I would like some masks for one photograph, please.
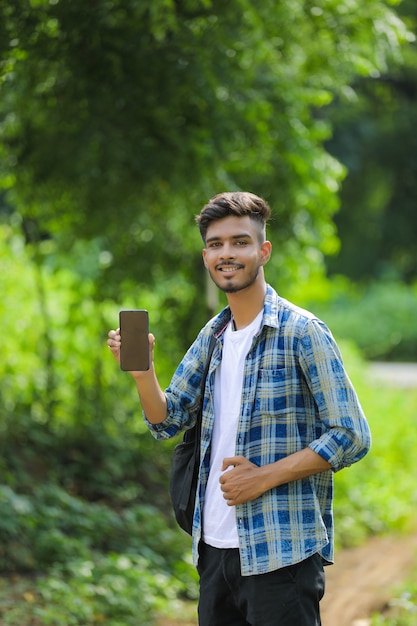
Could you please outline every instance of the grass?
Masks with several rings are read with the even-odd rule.
[[[416,422],[417,388],[404,389],[392,387],[371,380],[367,367],[358,360],[352,360],[354,355],[350,354],[349,359],[355,364],[351,369],[352,378],[370,425],[373,441],[371,450],[363,460],[336,475],[335,513],[336,523],[336,540],[339,546],[348,547],[361,543],[369,535],[392,531],[407,531],[414,520],[417,503],[417,484],[415,478],[417,474],[417,433]]]
[[[371,382],[365,366],[357,360],[352,372],[352,378],[369,421],[373,437],[372,449],[365,459],[336,476],[336,487],[335,510],[337,543],[348,546],[364,542],[369,535],[385,532],[404,532],[415,531],[417,499],[417,430],[416,426],[417,410],[417,388],[395,388],[383,383]],[[417,561],[414,575],[398,589],[393,591],[391,601],[383,613],[372,616],[369,626],[415,626],[417,622]]]

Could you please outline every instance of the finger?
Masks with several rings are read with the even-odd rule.
[[[234,467],[239,464],[240,460],[240,457],[229,457],[231,458],[227,458],[223,459],[223,461],[221,471],[225,471],[226,469],[230,467]]]
[[[115,330],[110,330],[108,334],[108,338],[107,343],[108,347],[113,351],[113,350],[117,351],[120,349],[121,339],[119,332],[119,329]]]

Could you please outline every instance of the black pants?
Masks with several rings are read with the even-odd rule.
[[[199,550],[200,554],[198,569],[200,577],[199,626],[320,626],[321,622],[320,618],[319,603],[324,593],[324,573],[321,557],[317,554],[297,564],[264,574],[243,577],[240,572],[240,557],[237,549],[216,549],[201,542]]]

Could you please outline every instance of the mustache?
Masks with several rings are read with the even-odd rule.
[[[223,262],[216,264],[216,269],[220,267],[226,267],[230,266],[240,268],[241,268],[244,266],[240,263],[234,262],[230,262],[230,261],[228,262]]]

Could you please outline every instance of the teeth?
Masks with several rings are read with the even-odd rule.
[[[236,266],[226,266],[228,267],[223,267],[220,269],[224,272],[230,272],[235,271],[239,268]]]

